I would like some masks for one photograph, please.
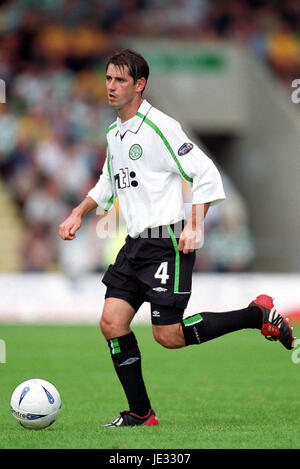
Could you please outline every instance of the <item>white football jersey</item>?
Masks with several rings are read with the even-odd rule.
[[[175,223],[185,218],[185,211],[182,187],[182,178],[190,184],[192,193],[192,204],[201,204],[209,202],[213,204],[225,199],[222,181],[218,170],[210,158],[192,142],[188,138],[177,121],[155,108],[148,101],[144,100],[135,116],[122,124],[120,118],[107,129],[107,154],[102,173],[97,183],[88,194],[103,210],[107,211],[111,209],[115,198],[119,198],[119,205],[127,226],[128,233],[131,237],[135,237],[142,233],[145,229]]]

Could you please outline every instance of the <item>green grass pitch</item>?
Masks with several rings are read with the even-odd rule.
[[[141,349],[145,382],[160,423],[157,427],[111,428],[102,428],[101,424],[110,420],[127,407],[125,398],[113,370],[107,344],[96,325],[21,325],[0,325],[0,337],[6,343],[6,363],[0,363],[0,448],[99,449],[194,449],[299,448],[300,403],[299,399],[300,379],[300,365],[292,362],[292,352],[285,350],[281,344],[265,340],[258,331],[246,330],[233,333],[201,345],[178,350],[166,350],[154,341],[150,327],[137,325],[133,327]],[[46,379],[54,384],[60,392],[63,404],[60,416],[54,424],[46,429],[38,431],[23,429],[10,414],[9,404],[12,391],[21,382],[34,377]]]

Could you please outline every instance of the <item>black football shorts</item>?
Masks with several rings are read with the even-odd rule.
[[[179,222],[172,225],[159,227],[146,230],[138,238],[133,238],[128,235],[125,244],[119,252],[114,264],[109,266],[102,280],[107,287],[106,298],[111,297],[124,299],[137,311],[144,302],[150,302],[152,323],[158,325],[174,324],[181,321],[191,294],[192,274],[195,258],[195,252],[184,254],[178,250],[178,241],[185,222]]]

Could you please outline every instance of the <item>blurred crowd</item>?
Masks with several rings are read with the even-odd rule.
[[[73,251],[74,247],[62,248],[57,235],[57,226],[76,204],[80,202],[97,180],[105,158],[105,130],[116,117],[106,103],[104,62],[109,53],[122,47],[122,37],[126,36],[208,40],[233,39],[250,47],[256,55],[266,62],[288,87],[299,72],[300,1],[296,0],[277,1],[249,0],[49,0],[0,0],[0,78],[6,82],[6,104],[0,104],[0,177],[4,180],[19,208],[19,212],[24,221],[24,241],[22,247],[22,270],[27,271],[39,271],[62,269],[71,273],[76,269],[89,271],[102,270],[106,265],[106,254],[101,255],[95,227],[95,218],[88,219],[87,227],[82,230],[81,239],[88,239],[91,253],[81,255]],[[225,224],[234,217],[230,216],[219,225],[212,218],[208,224],[207,249],[196,265],[198,270],[246,270],[251,267],[254,255],[250,236],[243,225],[240,230],[230,224],[236,235],[226,238],[230,230]]]

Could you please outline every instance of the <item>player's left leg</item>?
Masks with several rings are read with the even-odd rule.
[[[186,318],[174,324],[166,324],[167,318],[164,323],[159,323],[156,317],[154,321],[152,314],[152,322],[153,334],[156,341],[167,348],[180,348],[189,345],[203,343],[229,333],[246,328],[260,329],[262,320],[261,317],[261,312],[258,307],[250,307],[239,310],[224,312],[202,312]],[[156,310],[159,310],[159,306],[155,306]],[[163,309],[162,315],[166,308],[160,308]],[[171,312],[172,308],[169,308],[171,317]]]
[[[202,343],[232,332],[249,328],[261,330],[262,334],[269,339],[278,340],[288,349],[294,348],[294,340],[290,326],[284,318],[275,310],[272,298],[267,295],[260,295],[245,308],[238,310],[222,312],[205,312],[191,316],[182,320],[184,311],[188,303],[191,293],[192,275],[195,258],[195,251],[184,254],[178,250],[178,240],[175,236],[175,224],[173,231],[170,225],[166,231],[170,234],[170,238],[148,239],[143,246],[145,253],[152,244],[155,250],[149,251],[156,254],[152,263],[145,262],[140,271],[140,279],[146,287],[146,293],[151,305],[151,314],[154,337],[159,343],[168,348],[178,348],[188,345]]]
[[[207,312],[199,313],[184,319],[179,323],[171,324],[153,324],[153,335],[158,342],[165,347],[170,348],[178,348],[189,345],[202,343],[235,331],[248,328],[258,329],[268,340],[278,340],[288,349],[294,348],[294,338],[292,334],[292,330],[287,321],[275,310],[272,298],[267,295],[260,295],[244,309],[226,312]]]
[[[294,347],[294,338],[292,334],[292,330],[286,319],[276,311],[271,297],[267,295],[259,295],[255,300],[250,303],[248,307],[242,310],[219,313],[203,313],[184,319],[182,330],[185,337],[186,345],[205,342],[225,334],[245,328],[254,328],[259,329],[264,336],[270,340],[278,340],[282,343],[284,347],[290,350]]]

